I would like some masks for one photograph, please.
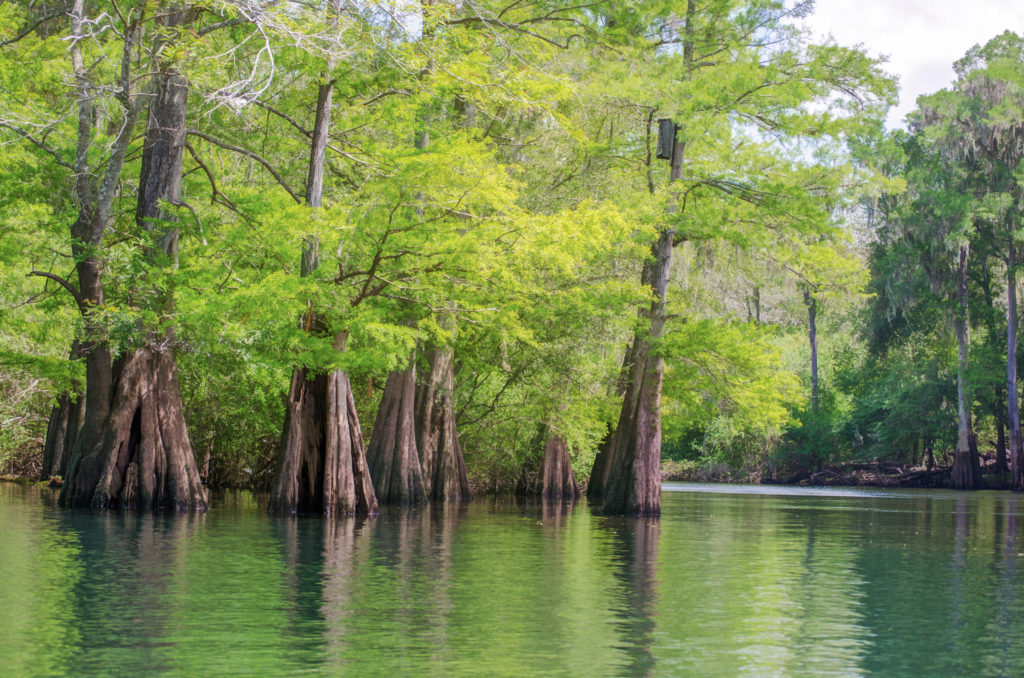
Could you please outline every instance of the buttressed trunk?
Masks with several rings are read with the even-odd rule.
[[[655,349],[656,344],[664,335],[667,316],[667,293],[675,236],[674,229],[666,227],[652,246],[652,258],[644,265],[641,281],[651,289],[653,299],[646,318],[648,326],[637,330],[627,356],[628,375],[622,387],[624,398],[616,428],[594,464],[601,473],[600,478],[591,477],[595,495],[603,496],[603,512],[611,514],[631,514],[639,516],[660,516],[661,396],[665,365],[663,359]],[[672,125],[669,184],[681,180],[685,143],[676,140],[677,128]],[[674,195],[668,205],[667,212],[672,213],[679,208]],[[692,16],[694,6],[692,2],[688,6],[688,16]]]
[[[378,501],[385,504],[417,504],[426,501],[423,475],[417,451],[415,428],[415,370],[413,358],[405,369],[391,372],[386,382],[374,428],[367,451],[367,461]]]
[[[377,500],[367,467],[364,443],[348,376],[339,370],[319,374],[310,379],[306,369],[296,369],[293,373],[271,504],[271,511],[282,513],[320,513],[340,515],[369,515],[377,512]]]
[[[660,515],[661,395],[665,361],[654,349],[654,343],[664,335],[667,303],[667,290],[675,231],[665,229],[653,249],[654,257],[651,272],[651,283],[654,299],[651,306],[649,330],[640,329],[634,340],[633,361],[628,384],[616,430],[610,441],[603,495],[603,509],[606,514]]]
[[[176,365],[168,352],[145,346],[135,351],[125,360],[115,384],[110,412],[95,441],[84,435],[79,436],[79,444],[88,446],[77,455],[61,494],[61,503],[66,506],[90,506],[100,508],[125,508],[137,510],[205,510],[207,500],[193,455],[182,412]]]
[[[543,497],[551,501],[570,500],[574,501],[580,497],[581,492],[571,465],[567,443],[563,437],[555,433],[549,431],[545,441],[543,469]]]
[[[87,371],[107,370],[106,378],[87,379],[86,425],[78,443],[61,501],[66,506],[118,507],[141,510],[167,509],[184,510],[206,510],[207,501],[185,425],[176,365],[168,347],[173,332],[150,335],[145,346],[127,355],[115,376],[107,347],[94,346],[87,348]],[[159,257],[177,259],[178,230],[172,216],[161,210],[161,201],[179,204],[188,92],[188,83],[170,68],[154,76],[143,149],[136,214],[137,223],[155,238],[150,253],[153,266],[166,265]],[[159,18],[167,29],[182,25],[186,15],[183,11],[169,10]],[[168,314],[173,308],[173,295],[168,291],[152,303],[159,314]],[[89,401],[109,398],[106,417],[97,417],[90,412]],[[112,384],[113,389],[101,388],[93,395],[94,385]]]
[[[67,465],[82,422],[83,391],[80,387],[73,393],[63,393],[50,414],[44,446],[42,466],[40,475],[43,481],[55,476],[66,477]],[[76,340],[73,344],[69,358],[73,360],[81,357],[81,344]]]
[[[469,501],[471,497],[465,463],[457,434],[453,396],[454,382],[453,352],[447,348],[437,347],[429,352],[430,371],[425,381],[416,387],[415,402],[416,441],[423,478],[424,492],[428,499],[443,501]]]
[[[376,513],[378,509],[377,499],[369,473],[362,433],[348,376],[341,369],[313,375],[305,368],[294,368],[290,385],[285,420],[278,454],[274,485],[269,509],[278,513],[316,513],[363,516]],[[323,171],[329,130],[333,82],[320,85],[311,149],[306,194],[307,205],[313,209],[321,206]],[[318,238],[312,235],[307,237],[302,259],[301,275],[310,276],[318,265]],[[311,308],[304,322],[307,331],[316,331],[319,324]],[[345,351],[346,335],[342,330],[334,339],[334,350]]]

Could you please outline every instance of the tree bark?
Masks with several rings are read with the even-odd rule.
[[[1022,459],[1022,443],[1017,384],[1017,311],[1015,246],[1011,241],[1008,249],[1007,272],[1007,366],[1006,371],[1008,415],[1009,460],[1011,475],[1011,489],[1018,491],[1024,490],[1024,459]]]
[[[424,493],[428,499],[444,501],[470,501],[471,497],[465,463],[457,434],[453,396],[454,382],[453,352],[450,348],[434,347],[429,354],[430,371],[426,381],[417,386],[415,397],[416,442],[423,477]]]
[[[66,476],[67,463],[82,423],[82,410],[84,398],[83,390],[79,387],[75,392],[62,394],[57,404],[53,409],[49,418],[44,445],[42,465],[40,476],[43,481],[55,476],[62,478]],[[73,344],[69,357],[70,361],[81,358],[81,347],[77,339]]]
[[[611,449],[615,434],[615,430],[609,430],[600,443],[587,483],[587,497],[591,502],[595,502],[603,498],[604,490],[607,480],[609,466],[608,461],[611,454]]]
[[[307,370],[296,368],[293,373],[270,507],[276,513],[319,513],[339,515],[369,515],[377,512],[377,500],[367,466],[365,447],[348,376],[340,370],[319,374],[310,379]]]
[[[417,451],[415,431],[415,376],[414,359],[410,359],[408,368],[391,372],[386,382],[380,407],[367,451],[367,461],[377,498],[380,503],[409,505],[423,503],[427,499],[424,487],[423,475]]]
[[[642,272],[642,282],[650,287],[653,299],[648,314],[648,328],[640,328],[634,337],[629,354],[632,363],[624,389],[625,394],[616,429],[608,444],[607,457],[602,461],[604,482],[594,492],[601,491],[603,498],[603,512],[611,514],[631,514],[639,516],[660,516],[661,395],[665,361],[655,349],[656,344],[664,335],[667,316],[667,292],[673,252],[675,231],[666,227],[652,246],[652,257],[645,265]],[[671,158],[669,184],[681,179],[685,144],[675,141]],[[678,209],[675,195],[670,201],[667,211],[671,213]],[[688,6],[688,16],[692,16],[693,5]]]
[[[87,377],[85,424],[76,446],[60,501],[65,506],[117,507],[141,510],[169,509],[184,510],[206,510],[207,500],[185,425],[176,366],[167,345],[173,333],[168,329],[163,336],[152,334],[144,346],[127,355],[115,379],[109,348],[100,342],[85,342]],[[150,255],[152,265],[159,266],[158,253],[176,260],[178,235],[173,216],[164,212],[160,203],[179,204],[188,92],[186,80],[171,67],[153,77],[154,90],[149,103],[136,208],[137,224],[155,236]],[[97,263],[90,258],[78,265],[83,297],[102,304],[102,287]],[[181,26],[187,13],[170,10],[158,18],[164,29]],[[159,314],[170,314],[174,304],[170,289],[152,303]],[[94,290],[86,295],[87,284]]]
[[[581,493],[572,468],[567,445],[565,439],[556,433],[549,432],[546,438],[544,449],[543,476],[543,487],[542,492],[544,499],[552,501],[567,500],[575,501],[580,497]]]
[[[809,287],[804,290],[804,302],[808,311],[808,336],[811,353],[811,403],[813,411],[817,411],[819,407],[819,386],[816,319],[817,311],[817,300],[813,295]]]
[[[616,430],[609,444],[603,495],[603,512],[611,514],[627,514],[653,516],[660,514],[661,391],[664,372],[664,359],[655,351],[655,344],[664,334],[667,305],[667,289],[673,249],[674,231],[665,229],[653,249],[654,256],[651,279],[654,298],[650,310],[650,323],[648,331],[640,330],[634,339],[633,362],[628,384]]]
[[[184,421],[176,367],[169,353],[151,345],[134,351],[122,366],[115,386],[109,414],[95,435],[84,431],[78,438],[75,457],[60,497],[61,505],[121,508],[144,511],[163,509],[180,511],[193,509],[206,510],[207,498],[198,473]]]
[[[956,335],[958,350],[957,391],[958,433],[950,481],[951,489],[975,490],[980,486],[980,468],[976,452],[972,453],[971,439],[973,435],[970,414],[970,398],[966,382],[969,353],[970,331],[968,302],[967,271],[968,247],[964,245],[959,248],[959,261],[957,275],[957,292],[958,306],[954,320],[954,330]]]
[[[377,513],[378,508],[376,495],[370,478],[361,428],[347,374],[339,370],[313,375],[305,367],[293,369],[288,398],[285,423],[279,449],[273,490],[269,507],[272,513],[315,513],[364,516]],[[330,122],[333,87],[333,81],[319,86],[305,197],[308,206],[315,209],[321,206],[325,158]],[[318,265],[318,237],[310,234],[306,237],[301,262],[301,276],[310,276]],[[307,331],[318,331],[320,324],[311,308],[302,323]],[[334,349],[343,352],[347,336],[343,330],[334,339]]]

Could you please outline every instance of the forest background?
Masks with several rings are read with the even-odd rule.
[[[768,1],[307,3],[215,0],[188,3],[25,0],[0,4],[0,469],[14,476],[62,476],[59,430],[76,432],[88,374],[83,346],[103,346],[117,370],[149,346],[172,355],[194,461],[206,486],[269,489],[274,482],[293,374],[345,373],[362,428],[374,431],[390,376],[415,365],[423,376],[450,360],[450,408],[468,473],[477,490],[538,487],[547,439],[563,439],[576,477],[585,481],[619,414],[637,337],[646,336],[663,366],[661,456],[669,471],[689,478],[795,481],[842,462],[947,466],[961,488],[1019,481],[1020,425],[1016,405],[1016,293],[1020,144],[1024,136],[1024,58],[1019,37],[1009,32],[963,57],[951,88],[921,100],[908,131],[886,132],[882,121],[895,96],[895,80],[859,49],[811,41],[798,22],[812,4]],[[179,186],[154,197],[145,189],[151,100],[170,81],[184,93]],[[661,336],[647,337],[659,294],[647,272],[654,241],[673,232]],[[90,296],[81,276],[89,266],[103,279],[102,294]],[[658,150],[662,119],[674,125],[666,159]]]

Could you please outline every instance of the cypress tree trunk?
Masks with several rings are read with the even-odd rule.
[[[44,445],[42,466],[40,476],[43,481],[55,476],[62,478],[66,476],[67,464],[82,422],[83,391],[80,387],[73,393],[63,393],[50,415]],[[76,339],[69,354],[69,360],[81,359],[81,347]]]
[[[83,444],[77,462],[71,467],[61,497],[62,505],[122,508],[141,510],[205,510],[207,500],[193,455],[182,412],[176,367],[168,352],[145,346],[133,352],[121,367],[114,391],[109,416],[105,418],[97,440],[86,449]],[[79,443],[88,443],[92,436],[80,435]]]
[[[817,330],[816,326],[817,300],[811,293],[809,286],[804,291],[804,301],[808,311],[808,336],[811,353],[811,382],[812,388],[811,401],[813,410],[817,412],[819,405],[819,385],[817,343]]]
[[[637,331],[628,356],[633,361],[623,390],[625,394],[616,429],[609,442],[606,459],[602,460],[604,481],[594,492],[601,492],[604,513],[650,516],[660,515],[661,396],[664,373],[664,360],[654,349],[657,341],[663,337],[667,315],[667,290],[671,267],[675,233],[672,228],[661,230],[658,241],[652,245],[652,258],[644,267],[641,281],[650,287],[653,299],[647,317],[650,325]],[[673,139],[669,184],[680,179],[685,145]],[[670,202],[668,212],[678,209],[674,203]],[[692,16],[692,4],[686,16]]]
[[[566,500],[576,501],[581,494],[575,475],[572,468],[566,441],[559,435],[549,432],[545,442],[544,451],[543,474],[543,485],[542,494],[544,499],[553,501]]]
[[[589,501],[595,502],[603,497],[605,485],[607,481],[609,468],[609,461],[615,429],[609,429],[602,439],[589,476],[587,486],[587,497]],[[618,396],[623,397],[628,389],[635,356],[636,338],[627,347],[616,384],[616,392]],[[650,285],[653,268],[650,262],[645,262],[642,270],[641,279],[642,284]]]
[[[603,496],[609,468],[608,461],[611,453],[611,449],[615,431],[610,429],[600,443],[587,483],[587,499],[593,502],[600,500]]]
[[[665,229],[655,246],[651,280],[654,297],[651,307],[649,332],[639,331],[634,340],[633,362],[626,393],[615,432],[610,441],[603,491],[603,509],[607,514],[660,515],[661,390],[664,372],[664,359],[655,352],[653,343],[663,336],[666,317],[667,289],[671,263],[674,233],[671,229]]]
[[[167,344],[174,337],[170,330],[163,336],[151,336],[147,344],[126,356],[115,378],[111,368],[109,348],[94,344],[87,347],[87,375],[86,424],[78,442],[61,502],[65,506],[119,507],[142,510],[166,509],[205,510],[208,503],[185,426],[176,366]],[[178,229],[172,225],[173,218],[161,209],[160,202],[180,203],[181,171],[188,93],[188,84],[182,76],[170,69],[154,76],[142,158],[136,214],[137,224],[154,235],[154,244],[149,254],[153,265],[164,265],[160,258],[177,261]],[[158,18],[163,27],[172,29],[183,24],[186,12],[172,8]],[[157,312],[168,313],[174,308],[170,290],[154,302]]]
[[[1022,459],[1022,443],[1017,384],[1017,312],[1015,247],[1011,241],[1008,251],[1007,272],[1007,299],[1008,303],[1007,314],[1007,366],[1006,370],[1008,414],[1009,457],[1011,476],[1011,488],[1015,491],[1024,491],[1024,459]]]
[[[415,401],[416,441],[423,478],[424,492],[428,499],[446,501],[470,501],[471,497],[466,468],[457,434],[453,396],[454,382],[453,352],[447,348],[435,347],[429,354],[430,371],[427,380],[416,387]]]
[[[293,369],[286,410],[286,417],[278,454],[274,485],[269,506],[271,512],[369,515],[378,512],[377,500],[369,473],[362,433],[348,376],[340,370],[313,375],[305,368]],[[306,189],[306,204],[314,209],[321,206],[324,169],[330,121],[333,86],[333,81],[319,86]],[[318,265],[318,239],[314,234],[306,238],[301,267],[301,276],[311,275]],[[307,330],[318,330],[319,324],[311,308],[304,322]],[[347,336],[341,331],[334,339],[334,350],[344,351]]]
[[[972,452],[972,437],[969,398],[965,381],[968,362],[970,336],[967,281],[967,268],[968,246],[960,246],[957,279],[957,289],[958,307],[954,320],[954,327],[958,348],[957,394],[958,418],[958,433],[950,481],[951,489],[975,490],[980,486],[980,468],[976,452]]]
[[[319,374],[310,379],[306,369],[296,369],[293,373],[270,510],[281,513],[321,513],[339,515],[369,515],[377,512],[377,500],[368,470],[362,434],[348,377],[342,370]]]
[[[380,407],[367,451],[367,461],[377,498],[380,503],[411,505],[426,501],[423,476],[417,450],[414,421],[415,399],[415,378],[414,357],[407,368],[391,372],[386,382]]]

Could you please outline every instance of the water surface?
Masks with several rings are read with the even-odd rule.
[[[573,508],[481,499],[468,506],[390,512],[371,520],[271,519],[247,493],[222,496],[204,516],[160,516],[60,511],[49,489],[0,484],[0,675],[412,675],[989,676],[1024,676],[1024,497],[1009,494],[705,485],[666,483],[661,520],[607,518],[593,514],[584,503]]]

